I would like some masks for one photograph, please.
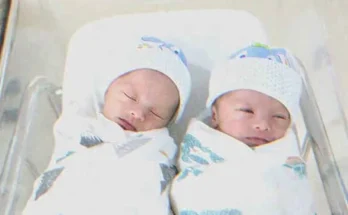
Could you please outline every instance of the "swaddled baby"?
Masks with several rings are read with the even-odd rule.
[[[168,184],[176,173],[174,157],[177,151],[176,145],[168,133],[167,126],[170,122],[175,122],[181,117],[190,94],[191,86],[190,76],[185,57],[182,51],[173,45],[154,37],[143,37],[139,41],[135,41],[131,49],[124,52],[118,50],[99,54],[94,62],[84,62],[90,66],[79,79],[71,80],[71,68],[75,68],[69,57],[74,57],[72,53],[68,54],[65,81],[63,88],[63,112],[54,129],[55,137],[55,148],[49,168],[36,180],[32,197],[28,202],[23,214],[67,215],[88,214],[133,214],[156,214],[161,215],[170,213],[168,194]]]
[[[210,115],[207,119],[198,118],[191,121],[181,147],[179,162],[180,172],[173,182],[171,192],[172,202],[175,214],[186,215],[299,215],[313,215],[312,198],[305,171],[305,164],[299,154],[297,139],[291,128],[295,119],[299,117],[299,105],[302,84],[300,75],[290,67],[289,54],[283,49],[272,49],[260,44],[256,44],[245,48],[232,55],[229,60],[219,65],[212,71],[211,75],[207,105]]]

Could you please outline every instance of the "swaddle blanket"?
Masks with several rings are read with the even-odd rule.
[[[208,126],[201,121],[193,119],[190,124],[182,144],[179,160],[179,174],[173,181],[171,189],[172,206],[176,215],[274,215],[305,215],[314,214],[312,207],[312,200],[309,186],[306,178],[305,165],[297,154],[296,137],[291,131],[283,138],[272,143],[252,149],[243,143]]]
[[[167,186],[176,173],[173,163],[176,151],[176,145],[168,133],[167,129],[161,129],[140,133],[125,132],[116,124],[106,119],[101,114],[95,119],[77,118],[70,121],[69,130],[63,118],[56,124],[56,147],[50,166],[36,181],[33,194],[26,207],[23,214],[67,215],[88,214],[120,214],[124,215],[153,214],[163,215],[169,213],[168,186]],[[79,132],[79,137],[73,135]]]

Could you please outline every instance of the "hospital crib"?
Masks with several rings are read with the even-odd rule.
[[[1,46],[0,67],[0,215],[19,214],[30,193],[33,181],[46,167],[53,144],[52,125],[61,112],[61,83],[66,50],[63,48],[74,31],[87,22],[101,18],[119,14],[127,14],[117,18],[115,26],[120,32],[126,30],[125,23],[136,34],[143,32],[155,32],[159,34],[169,34],[173,38],[182,36],[187,38],[180,46],[185,48],[191,42],[211,51],[210,55],[220,58],[230,50],[238,47],[230,38],[239,39],[243,42],[256,39],[260,42],[278,43],[295,51],[297,69],[302,75],[305,88],[301,103],[303,118],[300,124],[294,130],[298,135],[299,148],[309,164],[309,174],[319,214],[348,215],[348,193],[346,188],[348,181],[348,159],[347,124],[344,109],[344,96],[342,92],[348,79],[344,79],[343,70],[336,69],[343,63],[344,50],[348,47],[348,39],[339,33],[348,33],[348,25],[344,21],[344,12],[348,7],[344,2],[319,0],[315,1],[296,1],[268,0],[261,3],[257,0],[246,3],[231,1],[161,1],[149,0],[145,1],[71,0],[62,1],[54,0],[2,0],[0,5],[1,23],[0,42]],[[191,61],[190,70],[196,71],[193,78],[202,77],[201,83],[193,83],[197,86],[207,84],[208,73],[198,73],[210,69],[215,59],[208,59],[208,62],[201,62],[206,56],[197,50],[192,49],[188,53],[188,57]],[[75,42],[94,30],[103,32],[103,26],[94,29],[90,26],[79,31],[75,36]],[[185,126],[172,127],[172,134],[179,140]],[[192,96],[191,106],[202,107],[203,103],[197,100],[197,94]],[[93,47],[98,43],[85,41],[75,46],[80,48],[89,44]],[[192,110],[187,110],[187,119],[197,114]],[[264,22],[269,39],[260,27]],[[242,30],[231,33],[225,29],[232,28]],[[202,30],[205,24],[209,29],[209,22],[211,26],[210,32]],[[104,21],[104,27],[112,23],[113,19]],[[261,22],[249,13],[244,11],[250,11],[263,21]],[[169,21],[162,26],[160,19]],[[215,32],[218,28],[222,31],[221,35]],[[206,41],[215,41],[215,44],[207,44]],[[139,24],[140,20],[147,20],[147,27],[146,22]],[[220,19],[222,25],[216,28]],[[156,30],[153,25],[162,28]],[[167,27],[170,23],[174,28]],[[238,19],[232,20],[235,15]],[[211,48],[218,45],[217,49]]]

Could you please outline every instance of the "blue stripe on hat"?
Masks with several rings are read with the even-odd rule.
[[[182,50],[177,47],[174,45],[166,42],[158,38],[151,36],[144,36],[140,39],[145,42],[149,42],[153,43],[158,44],[158,48],[162,49],[164,47],[171,51],[173,53],[178,56],[185,66],[187,67],[187,60]]]
[[[276,62],[290,66],[289,60],[288,60],[287,56],[287,52],[285,49],[281,48],[269,48],[268,46],[261,44],[257,43],[240,50],[231,55],[230,55],[229,59],[248,58],[252,57],[257,58],[262,58],[276,61]]]

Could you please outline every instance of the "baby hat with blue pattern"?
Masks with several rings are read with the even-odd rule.
[[[176,122],[181,118],[190,95],[191,91],[191,77],[187,65],[187,61],[183,51],[174,45],[152,36],[145,36],[132,42],[131,46],[127,46],[121,50],[123,51],[115,50],[113,56],[107,56],[108,60],[107,65],[103,65],[103,72],[108,73],[97,78],[102,81],[98,81],[99,93],[97,96],[99,104],[103,103],[104,95],[110,84],[119,77],[129,72],[139,69],[150,69],[159,71],[171,79],[178,89],[180,98],[180,103],[175,116],[173,117],[172,122]]]
[[[254,90],[274,98],[283,104],[288,110],[292,119],[297,119],[300,113],[300,101],[302,89],[302,80],[300,74],[291,67],[290,54],[288,51],[282,48],[269,48],[268,46],[261,44],[253,44],[232,54],[227,61],[219,65],[212,71],[209,86],[209,96],[206,104],[209,109],[219,97],[228,92],[244,89]]]

